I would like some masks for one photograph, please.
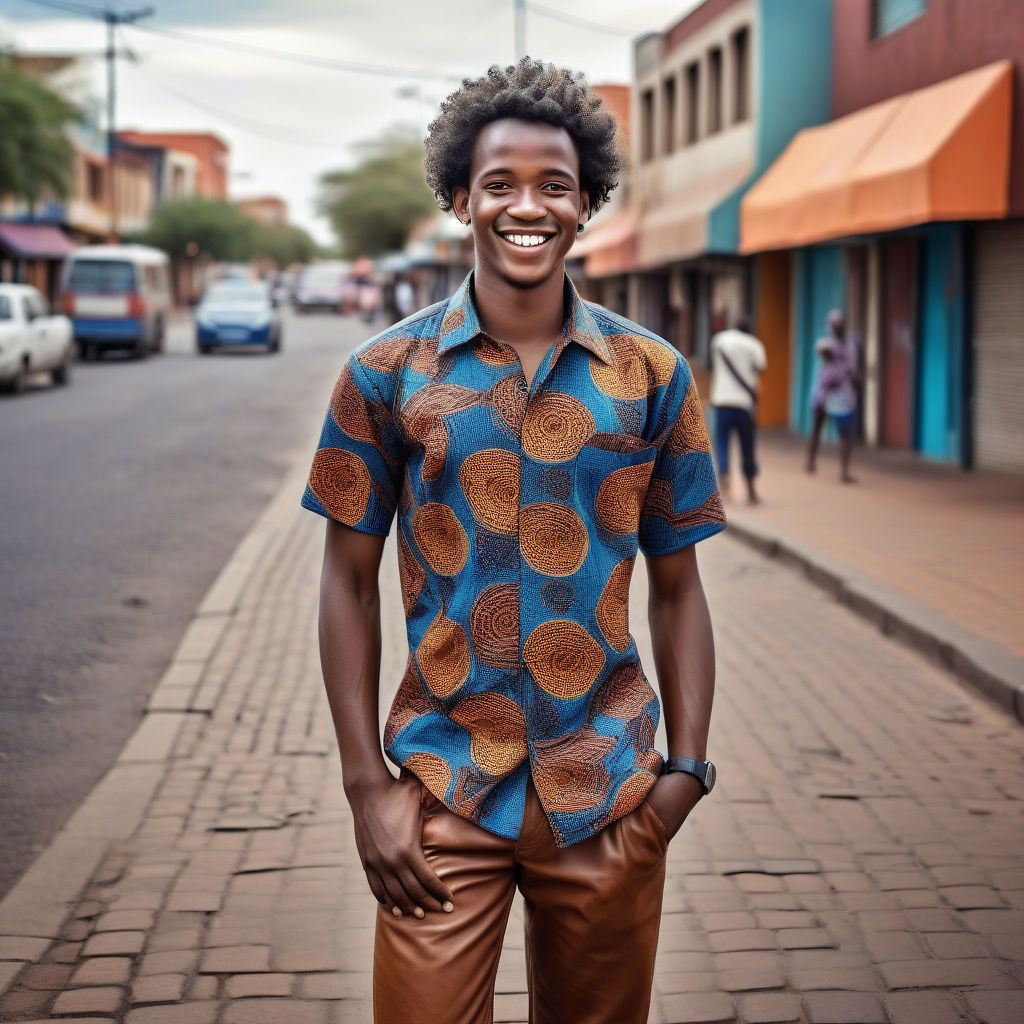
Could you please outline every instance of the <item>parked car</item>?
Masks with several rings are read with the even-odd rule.
[[[70,382],[70,369],[74,354],[74,346],[71,321],[65,316],[52,313],[45,297],[34,287],[21,284],[0,284],[0,383],[9,391],[17,393],[24,389],[29,373],[48,371],[54,385],[64,385]]]
[[[323,309],[334,312],[341,312],[344,300],[347,279],[351,268],[350,264],[339,261],[329,261],[323,263],[313,264],[304,268],[299,277],[294,295],[294,305],[297,312],[307,312],[318,309]]]
[[[93,358],[108,348],[129,348],[136,358],[145,358],[149,351],[163,351],[166,322],[171,306],[169,259],[161,250],[142,245],[82,246],[72,251],[65,259],[62,276],[64,312],[72,318],[75,337],[84,358]]]
[[[281,318],[265,282],[231,279],[213,283],[204,294],[195,312],[197,350],[206,355],[219,346],[264,345],[270,353],[279,351],[281,343]]]

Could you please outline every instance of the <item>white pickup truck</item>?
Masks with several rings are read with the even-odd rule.
[[[48,371],[55,386],[69,383],[74,350],[72,325],[69,317],[51,314],[48,302],[37,289],[29,285],[0,283],[0,386],[15,394],[24,390],[28,375]]]

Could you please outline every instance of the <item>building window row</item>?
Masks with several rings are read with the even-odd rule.
[[[697,142],[704,137],[716,134],[729,125],[744,122],[750,118],[750,29],[745,25],[730,35],[727,47],[712,46],[702,58],[685,65],[681,71],[662,78],[659,97],[653,87],[642,91],[640,98],[640,137],[641,159],[647,161]]]

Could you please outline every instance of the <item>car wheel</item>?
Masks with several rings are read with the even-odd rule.
[[[69,354],[63,363],[51,370],[51,381],[54,386],[65,386],[70,383],[71,373],[71,356]]]
[[[211,354],[212,348],[208,345],[199,345],[198,348],[199,353],[203,355],[207,355]]]
[[[9,394],[15,395],[23,393],[25,389],[28,373],[28,368],[25,361],[19,364],[16,374],[5,383],[4,388]]]
[[[156,326],[154,351],[162,354],[165,350],[165,324],[163,319],[159,319]]]
[[[138,360],[142,360],[146,359],[149,350],[147,340],[145,335],[141,335],[136,340],[131,350],[132,358]]]

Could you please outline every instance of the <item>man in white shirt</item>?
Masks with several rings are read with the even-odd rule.
[[[752,325],[749,316],[740,315],[732,328],[718,332],[711,338],[712,380],[710,399],[714,412],[715,453],[721,492],[727,495],[729,488],[729,446],[732,432],[738,433],[741,447],[743,473],[746,479],[749,503],[755,504],[759,502],[754,483],[758,470],[755,455],[755,417],[758,394],[758,377],[767,364],[764,345],[751,333]]]

